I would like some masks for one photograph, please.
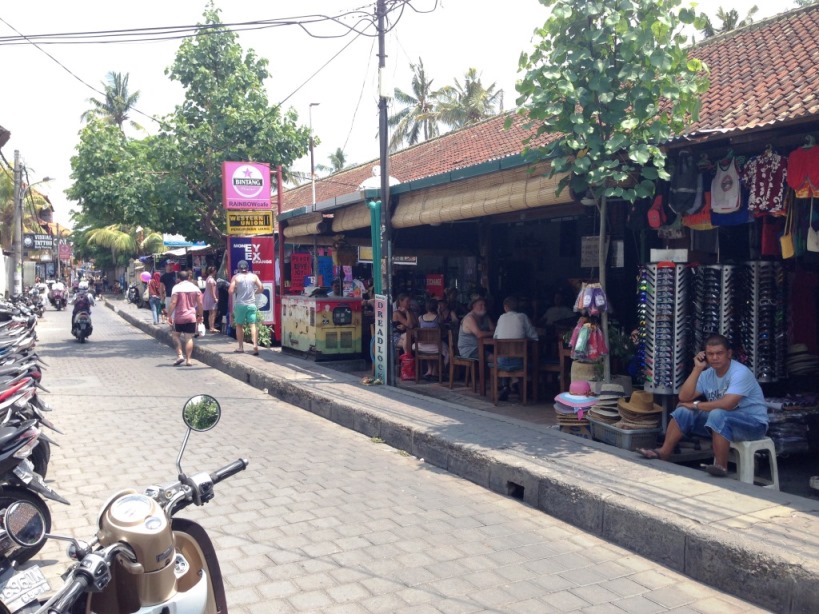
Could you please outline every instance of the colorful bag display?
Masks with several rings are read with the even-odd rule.
[[[787,214],[783,233],[780,237],[780,248],[783,260],[795,257],[795,249],[793,229],[793,203],[790,203],[787,210]]]

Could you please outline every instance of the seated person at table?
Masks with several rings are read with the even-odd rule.
[[[571,307],[567,305],[566,298],[562,292],[556,292],[554,296],[554,304],[546,310],[543,316],[539,319],[538,324],[542,326],[552,326],[559,321],[575,317],[576,315]]]
[[[459,325],[460,319],[455,310],[450,306],[446,300],[439,300],[437,303],[438,320],[441,326],[443,333],[443,337],[445,340],[447,331],[451,328]]]
[[[410,308],[410,297],[406,294],[402,293],[397,296],[396,306],[393,312],[392,319],[393,337],[394,347],[398,347],[404,352],[408,352],[407,343],[407,331],[416,328],[418,324],[416,315]]]
[[[479,339],[483,337],[492,337],[495,327],[487,312],[486,300],[480,297],[475,297],[470,304],[470,310],[461,321],[458,338],[458,349],[460,357],[478,359]],[[491,359],[491,354],[487,353],[487,359]]]
[[[418,318],[418,328],[431,328],[440,329],[440,321],[438,311],[439,300],[432,298],[427,300],[426,305],[426,312]],[[432,379],[438,376],[436,363],[427,362],[427,372],[423,375],[424,379]],[[416,350],[425,353],[437,353],[438,349],[438,345],[419,343]],[[441,354],[443,358],[444,364],[448,364],[448,348],[442,344],[441,349]]]
[[[747,367],[732,359],[732,352],[725,336],[714,334],[706,340],[705,351],[695,355],[693,370],[679,391],[679,405],[671,415],[663,447],[656,449],[642,449],[636,450],[648,459],[669,459],[676,445],[684,435],[693,434],[711,438],[715,464],[703,466],[708,473],[715,476],[726,476],[730,443],[736,441],[750,441],[763,438],[767,430],[768,422],[767,408],[762,390],[753,374]]]
[[[504,312],[499,318],[494,334],[494,339],[520,339],[527,338],[533,340],[538,340],[538,334],[527,315],[518,311],[518,302],[516,298],[510,296],[505,299],[503,303]],[[518,370],[523,368],[523,360],[519,358],[506,357],[500,356],[498,360],[498,367],[502,370]],[[506,400],[510,392],[509,378],[501,378],[502,387],[499,394],[499,400]],[[510,385],[515,386],[517,380],[513,380]]]

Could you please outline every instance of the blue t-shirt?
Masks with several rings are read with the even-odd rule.
[[[718,378],[713,368],[706,369],[699,376],[696,386],[696,392],[703,395],[707,401],[717,400],[728,394],[736,394],[742,397],[735,411],[741,412],[763,424],[768,425],[768,413],[763,392],[752,372],[744,365],[732,359],[731,364],[727,372],[722,378]]]

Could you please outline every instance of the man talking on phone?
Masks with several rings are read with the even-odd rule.
[[[703,466],[710,475],[726,476],[730,442],[758,440],[764,437],[768,426],[768,415],[763,393],[754,375],[747,367],[732,359],[732,352],[725,336],[714,334],[706,340],[705,350],[695,356],[693,370],[680,389],[678,406],[671,415],[663,445],[657,449],[642,449],[636,450],[646,458],[668,460],[676,446],[683,436],[692,435],[711,437],[715,464]]]

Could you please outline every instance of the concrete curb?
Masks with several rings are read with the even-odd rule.
[[[386,414],[357,402],[321,394],[318,390],[230,359],[200,344],[195,347],[194,358],[279,399],[369,437],[380,437],[385,443],[502,495],[512,496],[555,517],[709,585],[778,613],[816,613],[819,602],[819,559],[790,546],[785,534],[776,545],[762,543],[727,527],[691,520],[697,516],[678,514],[647,503],[600,480],[602,476],[572,468],[572,463],[523,457],[513,451],[448,439],[408,420]],[[168,329],[159,329],[107,301],[106,305],[129,323],[162,342],[172,345],[172,337]],[[758,488],[736,482],[729,489],[743,495],[759,496]],[[600,443],[582,441],[582,445],[617,455],[623,454]],[[767,490],[764,497],[790,505],[793,499]],[[814,538],[819,520],[810,509],[815,523],[806,528],[805,537]],[[568,438],[574,446],[578,438],[553,431],[542,436]],[[374,399],[385,393],[373,389]],[[799,535],[791,535],[790,540],[799,540]],[[804,500],[810,508],[816,502]]]

